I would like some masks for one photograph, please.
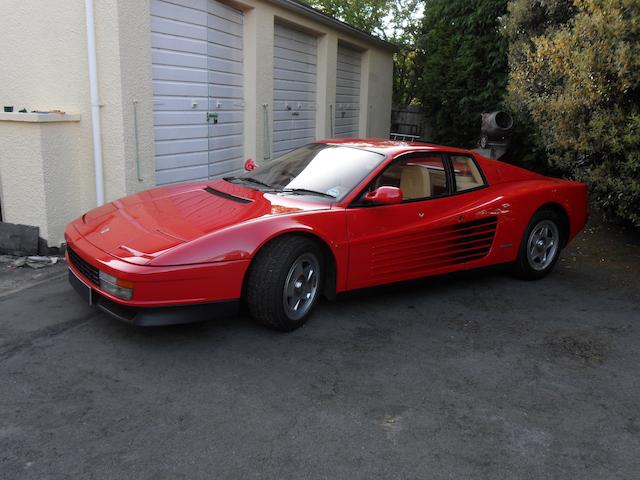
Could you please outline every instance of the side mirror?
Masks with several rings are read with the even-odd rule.
[[[389,205],[401,203],[403,199],[403,194],[400,188],[388,186],[382,186],[375,190],[370,192],[365,195],[365,201],[385,205]]]

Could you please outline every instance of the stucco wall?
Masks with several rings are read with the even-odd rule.
[[[3,0],[0,5],[3,27],[0,32],[0,104],[37,110],[59,109],[82,116],[80,122],[41,124],[19,123],[0,121],[0,192],[4,219],[11,222],[40,225],[42,235],[53,246],[63,241],[63,228],[69,221],[95,206],[95,192],[84,0],[65,0],[64,5],[48,0]],[[153,135],[153,98],[151,64],[149,0],[95,0],[97,59],[101,112],[105,196],[107,201],[153,186],[155,182]],[[392,76],[392,52],[264,0],[242,0],[228,2],[245,12],[244,42],[245,80],[245,155],[260,162],[269,154],[273,97],[273,37],[275,21],[289,22],[318,36],[318,84],[316,134],[320,138],[329,137],[331,129],[330,106],[335,103],[335,73],[338,42],[344,42],[363,51],[360,135],[365,136],[388,137],[390,123]],[[137,144],[134,117],[134,101],[137,108]],[[139,161],[141,182],[138,178],[136,157]]]
[[[16,111],[23,108],[41,110],[60,109],[70,113],[80,113],[83,120],[79,123],[43,124],[0,122],[0,178],[2,182],[3,218],[8,221],[40,226],[41,236],[50,237],[48,211],[58,215],[58,224],[90,205],[94,187],[79,179],[91,179],[93,174],[91,151],[90,125],[85,119],[89,117],[88,92],[88,77],[86,73],[86,38],[84,28],[84,9],[82,1],[68,1],[62,9],[55,2],[37,1],[3,0],[0,4],[0,16],[6,23],[0,32],[0,105],[13,105]],[[50,195],[45,197],[45,180],[52,171],[56,181],[61,170],[65,181],[49,188]],[[70,151],[59,150],[63,142],[71,146]],[[53,233],[53,244],[60,242],[60,236]],[[64,209],[69,205],[73,206],[69,212]]]
[[[0,171],[3,217],[7,221],[41,226],[41,235],[53,246],[62,242],[64,226],[69,221],[95,206],[95,192],[84,0],[67,0],[62,9],[59,3],[45,0],[3,0],[0,4],[0,16],[7,23],[0,32],[0,104],[31,110],[57,109],[81,115],[80,123],[51,123],[35,124],[0,121],[0,133],[4,153],[0,153]],[[101,0],[95,2],[96,36],[104,169],[105,196],[108,201],[154,185],[152,96],[148,1]],[[133,100],[138,102],[138,140],[142,182],[137,178],[133,110]],[[46,202],[31,201],[34,192],[46,196]],[[12,169],[24,167],[19,176]]]

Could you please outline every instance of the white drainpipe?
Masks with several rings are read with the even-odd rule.
[[[100,119],[100,108],[98,90],[97,65],[96,56],[95,30],[93,4],[93,0],[85,0],[86,22],[88,56],[90,91],[93,144],[93,152],[95,168],[96,202],[98,206],[104,205],[104,193],[103,170]]]

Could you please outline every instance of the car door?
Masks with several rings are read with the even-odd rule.
[[[487,256],[495,235],[497,219],[487,213],[485,180],[472,158],[457,160],[456,168],[452,168],[452,160],[444,153],[420,152],[404,155],[394,160],[362,193],[347,210],[350,250],[348,288],[353,289],[404,280],[461,269]],[[391,205],[374,205],[364,200],[364,194],[382,186],[395,186],[403,191],[403,202]],[[456,178],[461,185],[457,187]]]

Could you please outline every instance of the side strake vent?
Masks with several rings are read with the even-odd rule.
[[[207,187],[203,189],[213,195],[233,201],[244,204],[253,202],[253,200],[237,196],[220,191],[215,189],[211,187]]]
[[[406,273],[426,271],[479,260],[488,255],[494,240],[497,224],[497,217],[493,216],[477,220],[405,236],[401,239],[388,240],[373,247],[371,261],[371,274],[376,277],[383,277],[392,276],[402,272]]]

